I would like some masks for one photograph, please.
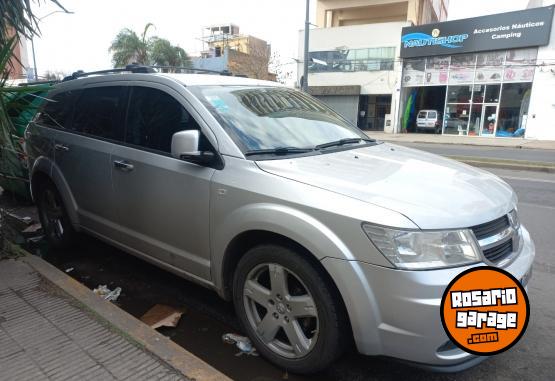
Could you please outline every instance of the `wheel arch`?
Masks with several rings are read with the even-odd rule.
[[[77,206],[72,193],[60,170],[51,159],[43,156],[38,158],[35,161],[30,172],[30,187],[32,199],[36,204],[37,193],[43,183],[46,181],[52,182],[60,194],[69,218],[74,226],[78,225]]]
[[[303,255],[324,278],[334,296],[339,302],[341,311],[348,327],[349,337],[348,344],[353,345],[354,339],[350,319],[343,296],[331,275],[325,268],[318,258],[304,246],[295,240],[282,234],[266,230],[252,229],[241,233],[234,237],[227,247],[225,253],[222,265],[222,278],[220,290],[220,295],[226,300],[232,300],[233,296],[233,280],[236,268],[240,260],[250,249],[263,244],[273,244],[283,246],[293,250]]]

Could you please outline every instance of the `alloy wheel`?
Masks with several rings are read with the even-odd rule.
[[[317,308],[313,298],[305,284],[294,272],[281,265],[274,263],[263,263],[253,268],[248,274],[243,289],[243,301],[248,321],[259,340],[276,354],[291,359],[297,359],[308,355],[315,346],[318,336],[319,323]]]
[[[56,194],[50,189],[45,189],[43,196],[42,211],[44,218],[44,222],[46,222],[45,231],[54,238],[61,239],[63,238],[64,230],[62,223],[63,211],[61,204]]]

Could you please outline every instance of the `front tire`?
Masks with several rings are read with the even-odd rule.
[[[40,219],[44,233],[50,245],[57,249],[66,249],[70,247],[73,242],[75,233],[70,220],[67,214],[65,206],[55,185],[50,181],[44,181],[40,186],[38,190],[37,201],[37,205]]]
[[[303,255],[292,249],[275,245],[262,245],[249,250],[241,259],[235,272],[233,293],[236,312],[244,329],[261,355],[273,363],[289,371],[297,373],[313,373],[326,368],[343,353],[349,333],[344,311],[338,295],[321,272]]]

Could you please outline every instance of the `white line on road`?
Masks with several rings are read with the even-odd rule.
[[[554,210],[555,212],[555,207],[551,206],[542,205],[530,203],[523,202],[519,202],[518,205],[521,206],[519,205],[530,207],[535,207],[543,209]]]
[[[504,179],[515,180],[527,181],[532,182],[536,182],[551,183],[555,184],[555,180],[540,179],[534,178],[527,178],[519,177],[505,176],[501,175],[500,177]]]

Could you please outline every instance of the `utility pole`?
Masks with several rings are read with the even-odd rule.
[[[309,93],[308,92],[308,78],[309,46],[309,29],[310,25],[309,18],[309,6],[310,0],[306,0],[306,10],[305,25],[304,46],[303,69],[303,74],[302,91]]]
[[[32,57],[33,59],[34,78],[35,81],[38,81],[38,76],[36,62],[35,50],[33,36],[31,36]]]
[[[34,80],[38,82],[38,74],[36,62],[35,48],[34,45],[33,35],[31,35],[30,40],[31,40],[32,54],[34,70]],[[74,12],[63,10],[57,10],[49,13],[44,16],[40,17],[37,21],[39,22],[43,20],[45,18],[51,15],[56,13],[60,13],[73,14]]]

